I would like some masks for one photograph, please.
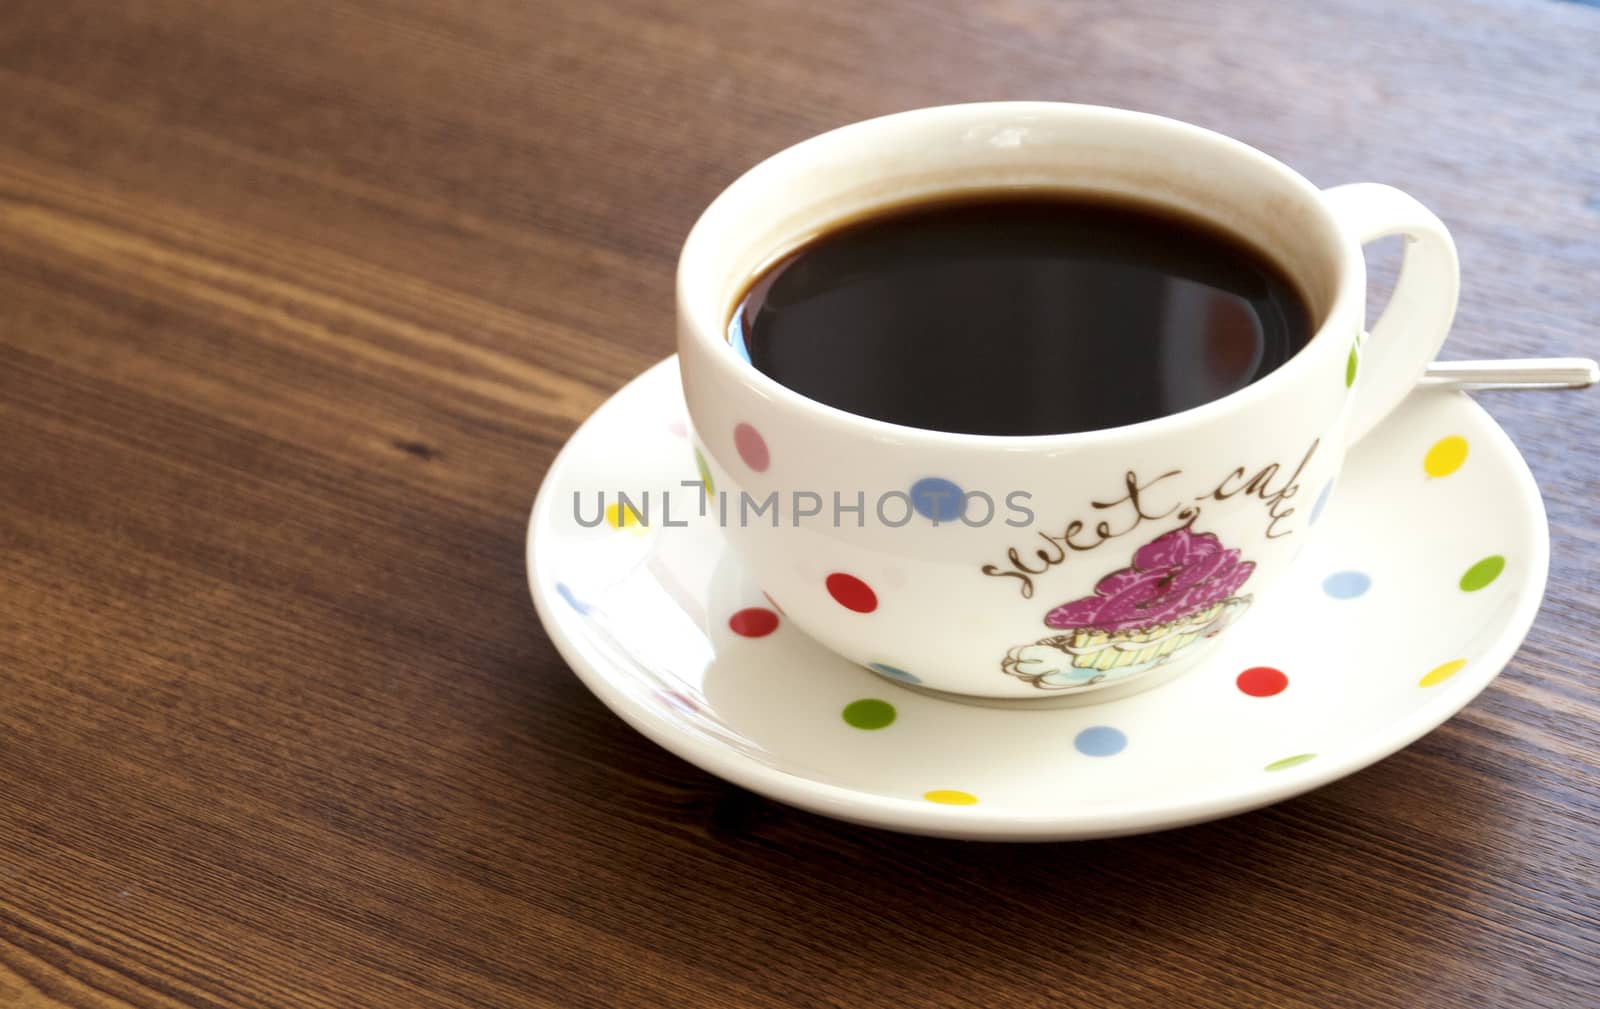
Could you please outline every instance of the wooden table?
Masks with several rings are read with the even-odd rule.
[[[1397,756],[1313,795],[1221,823],[1113,842],[1014,848],[910,838],[835,823],[751,797],[665,754],[600,706],[562,664],[531,612],[521,559],[525,514],[546,465],[580,420],[627,379],[672,350],[671,279],[679,240],[708,198],[756,159],[831,125],[906,107],[1001,96],[1080,100],[1154,110],[1229,132],[1289,161],[1322,185],[1370,178],[1406,187],[1450,222],[1461,248],[1466,287],[1449,357],[1569,354],[1600,351],[1600,9],[1550,0],[1443,0],[1141,5],[1013,0],[966,4],[494,0],[5,0],[0,16],[0,999],[4,1007],[841,1006],[1589,1007],[1600,1003],[1600,721],[1594,652],[1600,640],[1600,395],[1484,395],[1528,457],[1547,498],[1554,544],[1549,598],[1527,644],[1499,681],[1457,719]]]

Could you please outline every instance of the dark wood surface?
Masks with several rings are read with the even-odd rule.
[[[1600,721],[1594,654],[1600,642],[1600,394],[1483,396],[1527,455],[1547,498],[1554,544],[1549,596],[1528,642],[1503,676],[1463,714],[1396,757],[1306,797],[1221,823],[1117,842],[1013,847],[915,839],[843,825],[756,799],[677,760],[635,734],[580,687],[535,621],[523,578],[524,516],[546,465],[581,419],[631,376],[672,350],[671,283],[677,244],[701,207],[745,166],[824,127],[905,107],[1006,96],[1080,100],[1158,111],[1226,131],[1285,159],[1322,185],[1373,178],[1409,189],[1453,227],[1466,281],[1450,357],[1593,353],[1600,349],[1600,10],[1545,0],[1128,5],[1008,0],[966,4],[495,0],[7,0],[0,8],[0,1007],[824,1006],[1590,1007],[1600,1003]]]

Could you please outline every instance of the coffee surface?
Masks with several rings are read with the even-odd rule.
[[[1311,333],[1310,314],[1298,290],[1282,269],[1250,245],[1212,226],[1153,207],[1065,193],[998,193],[896,208],[821,234],[759,276],[734,310],[729,339],[743,344],[754,367],[807,397],[859,415],[925,429],[992,435],[1036,435],[1103,429],[1172,414],[1227,395],[1272,372],[1305,345]]]

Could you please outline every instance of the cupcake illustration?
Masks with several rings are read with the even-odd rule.
[[[1113,572],[1099,580],[1092,595],[1066,602],[1049,611],[1043,623],[1059,632],[1033,643],[1011,648],[1001,663],[1003,671],[1047,690],[1078,688],[1123,678],[1159,665],[1200,639],[1217,633],[1250,606],[1251,596],[1238,594],[1256,566],[1241,559],[1238,549],[1225,549],[1213,533],[1196,533],[1187,525],[1164,534],[1136,549],[1130,566]]]

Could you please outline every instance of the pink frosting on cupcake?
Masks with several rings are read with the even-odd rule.
[[[1137,550],[1131,566],[1104,576],[1096,586],[1094,594],[1064,604],[1050,611],[1044,620],[1047,626],[1065,629],[1095,629],[1109,633],[1146,628],[1191,616],[1234,596],[1254,571],[1253,562],[1241,562],[1238,549],[1224,549],[1213,533],[1196,534],[1186,526],[1158,537]]]

